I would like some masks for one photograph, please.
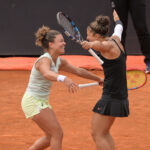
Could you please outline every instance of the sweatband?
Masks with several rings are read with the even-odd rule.
[[[115,23],[115,25],[119,24],[123,25],[121,20],[117,20]]]
[[[123,26],[121,21],[119,20],[115,22],[116,26],[115,24],[114,33],[113,32],[112,36],[118,36],[121,42],[121,39],[123,30]]]
[[[58,75],[57,80],[59,82],[64,82],[64,81],[66,77],[67,76],[62,75]]]

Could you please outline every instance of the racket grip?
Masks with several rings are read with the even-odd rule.
[[[104,63],[103,60],[100,59],[95,52],[91,49],[88,50],[91,55],[95,57],[100,64],[101,65]]]
[[[99,84],[99,82],[95,82],[91,83],[81,84],[78,85],[80,89],[81,88],[92,86],[98,86]]]

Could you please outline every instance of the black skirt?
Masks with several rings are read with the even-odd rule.
[[[118,99],[112,98],[108,96],[102,96],[102,98],[98,101],[93,109],[94,112],[104,115],[116,117],[127,117],[129,114],[129,103],[128,99],[120,99],[122,100]]]

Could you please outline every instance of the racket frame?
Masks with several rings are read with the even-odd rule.
[[[127,75],[127,72],[132,71],[137,71],[142,72],[145,76],[145,81],[143,82],[144,83],[139,86],[131,88],[128,88],[128,90],[134,90],[138,89],[142,87],[146,84],[147,80],[147,75],[143,70],[134,68],[132,69],[127,69],[126,73]]]

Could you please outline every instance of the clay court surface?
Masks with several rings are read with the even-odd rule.
[[[30,119],[26,119],[21,109],[20,102],[27,85],[30,72],[29,70],[0,70],[0,84],[1,82],[0,91],[1,98],[0,127],[0,150],[27,150],[30,145],[38,138],[43,135],[42,131]],[[63,150],[97,150],[90,134],[91,132],[91,125],[92,109],[98,99],[101,97],[102,87],[97,86],[93,87],[89,87],[81,89],[75,94],[68,93],[66,88],[63,83],[54,82],[51,93],[50,102],[64,131]],[[129,91],[130,108],[130,116],[127,118],[117,118],[112,128],[111,132],[114,138],[116,146],[116,150],[150,150],[150,75],[148,75],[148,80],[145,86],[139,89],[135,90]],[[86,83],[92,81],[85,79],[81,78],[74,75],[63,72],[60,74],[64,74],[70,77],[78,83]],[[103,71],[99,70],[89,70],[92,72],[101,76],[103,76]]]

